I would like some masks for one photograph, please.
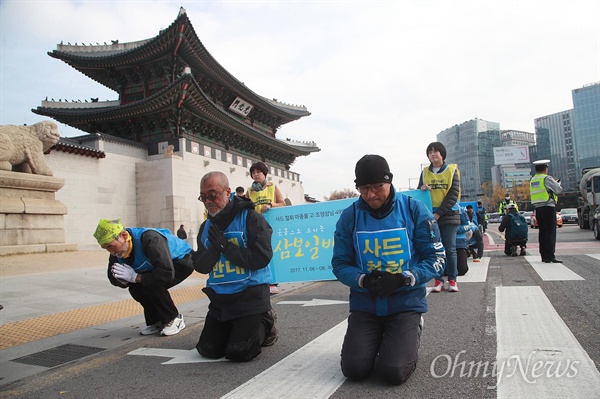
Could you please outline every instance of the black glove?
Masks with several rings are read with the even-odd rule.
[[[394,274],[387,272],[379,272],[379,276],[374,282],[374,292],[376,296],[384,298],[391,294],[398,288],[403,286],[410,285],[410,278],[405,277],[402,273]]]
[[[362,281],[362,284],[363,288],[367,289],[370,294],[374,299],[376,297],[375,290],[375,282],[379,276],[379,270],[375,270],[369,274],[365,275]]]
[[[209,229],[208,238],[214,251],[220,253],[224,252],[230,243],[225,237],[219,228],[213,223]]]

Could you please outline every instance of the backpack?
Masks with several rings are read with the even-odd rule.
[[[507,232],[507,236],[509,240],[513,241],[517,241],[526,240],[528,236],[528,225],[523,215],[519,214],[510,214],[510,213],[506,215],[510,217],[510,227]]]

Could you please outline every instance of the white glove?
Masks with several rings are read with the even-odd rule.
[[[119,280],[128,282],[135,283],[138,273],[133,270],[130,266],[123,264],[115,263],[112,267],[112,273],[115,278]]]

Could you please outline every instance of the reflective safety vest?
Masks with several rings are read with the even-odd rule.
[[[499,213],[506,213],[506,212],[508,209],[508,205],[513,204],[514,204],[518,213],[519,210],[517,205],[513,200],[509,200],[509,201],[507,204],[505,200],[501,202],[499,208]]]
[[[456,164],[446,164],[446,168],[438,173],[433,173],[427,166],[423,171],[423,182],[428,185],[431,189],[430,193],[432,202],[433,211],[435,211],[443,202],[452,185],[454,173],[460,174]],[[460,194],[459,192],[456,204],[452,208],[452,210],[459,210]]]
[[[548,203],[551,198],[557,203],[557,196],[546,188],[545,183],[546,174],[536,174],[530,181],[530,190],[531,200],[532,204],[537,204]]]
[[[255,191],[250,188],[247,189],[250,200],[252,200],[258,211],[259,205],[264,205],[271,204],[275,202],[275,185],[274,184],[267,186],[261,191]]]

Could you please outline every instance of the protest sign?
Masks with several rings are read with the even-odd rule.
[[[272,241],[273,255],[270,267],[274,283],[332,280],[337,279],[332,272],[331,260],[333,253],[335,225],[343,211],[359,198],[346,199],[291,206],[272,208],[264,215],[273,229]],[[425,203],[431,211],[431,198],[428,191],[412,190],[401,193]]]

